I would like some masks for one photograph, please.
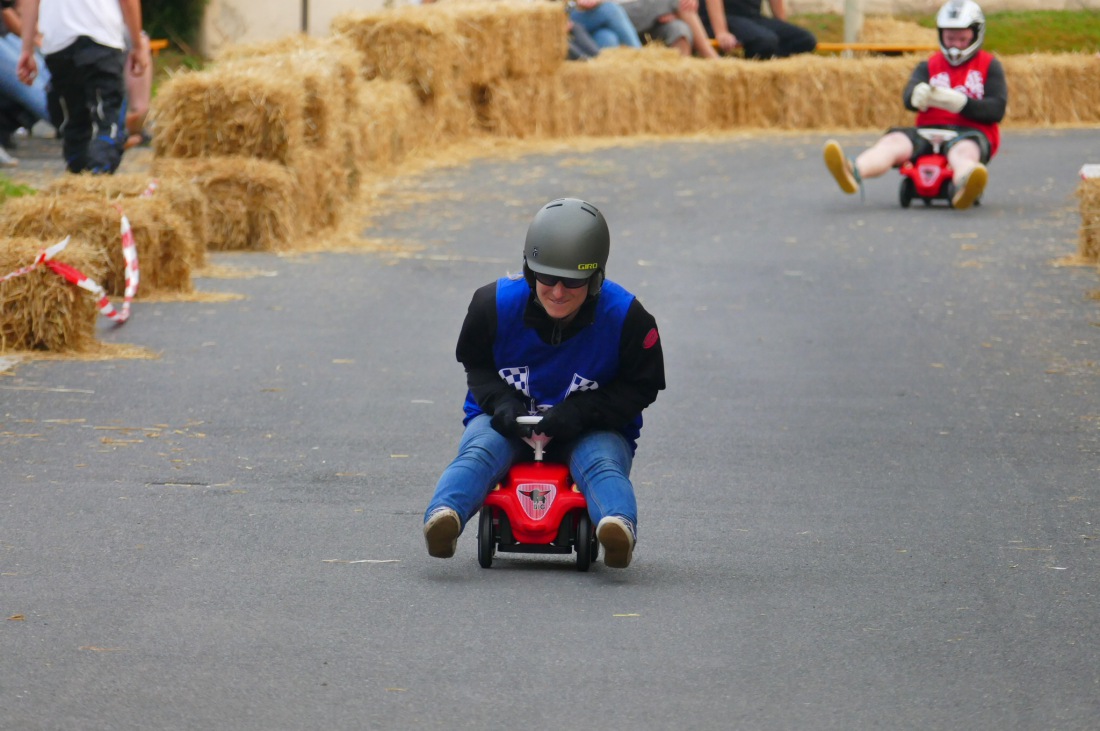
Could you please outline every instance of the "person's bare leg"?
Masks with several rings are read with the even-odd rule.
[[[125,121],[127,137],[124,147],[128,149],[142,143],[142,132],[143,130],[150,106],[153,69],[153,65],[149,37],[143,32],[137,42],[139,51],[144,63],[144,70],[141,76],[134,76],[131,69],[127,63],[125,74],[128,107]]]
[[[956,190],[952,203],[955,208],[962,209],[969,208],[981,196],[988,178],[988,172],[980,160],[981,156],[979,144],[971,139],[964,139],[952,146],[947,153],[948,162],[953,171],[953,180]]]
[[[913,154],[913,145],[907,135],[901,132],[890,132],[882,137],[853,160],[845,155],[839,143],[834,140],[827,140],[823,150],[826,167],[844,193],[853,194],[862,190],[862,182],[864,178],[873,178],[881,175],[891,168],[908,160]]]
[[[958,187],[967,177],[980,162],[980,149],[977,143],[971,139],[966,139],[960,141],[949,149],[947,155],[948,162],[953,170],[953,180]]]
[[[854,163],[860,178],[874,178],[882,175],[891,169],[902,164],[911,158],[914,152],[913,144],[907,135],[901,132],[890,132],[883,136],[873,145],[865,150],[856,157]]]

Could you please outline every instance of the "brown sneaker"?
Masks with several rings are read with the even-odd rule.
[[[828,140],[824,147],[824,158],[826,166],[843,192],[849,194],[854,194],[859,190],[860,184],[859,176],[851,160],[845,157],[840,144],[834,140]]]
[[[962,182],[952,200],[952,207],[962,210],[969,208],[980,198],[988,179],[988,172],[985,166],[979,163],[971,171]]]
[[[428,550],[430,556],[441,558],[452,558],[456,551],[458,537],[461,532],[461,522],[457,513],[449,508],[440,508],[431,513],[424,525],[423,530]]]
[[[604,562],[606,566],[613,568],[626,568],[630,565],[635,540],[632,528],[626,519],[616,516],[608,516],[601,519],[597,527],[597,537],[604,550]]]

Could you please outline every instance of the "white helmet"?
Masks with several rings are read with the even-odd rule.
[[[971,59],[981,47],[984,39],[985,25],[984,15],[979,5],[972,0],[949,0],[938,12],[936,20],[940,47],[943,54],[952,66],[957,66]],[[968,29],[974,30],[974,40],[966,49],[946,48],[943,41],[943,31],[951,29]]]

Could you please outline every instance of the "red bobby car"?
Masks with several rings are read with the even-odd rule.
[[[543,460],[545,446],[550,441],[549,437],[533,432],[524,439],[535,451],[533,461],[513,464],[503,482],[490,491],[480,510],[478,537],[478,562],[484,568],[491,568],[496,551],[522,553],[569,554],[576,550],[577,571],[587,571],[598,555],[598,544],[585,499],[573,481],[566,465]],[[541,421],[541,416],[528,416],[517,419],[522,424],[533,427]]]
[[[931,206],[934,200],[945,200],[950,208],[956,191],[952,180],[953,171],[948,162],[945,154],[940,152],[942,145],[956,137],[958,133],[951,130],[931,128],[922,128],[917,130],[918,134],[932,143],[933,153],[918,157],[915,161],[907,161],[900,166],[899,171],[903,177],[898,195],[902,208],[908,208],[914,198],[920,198],[926,206]],[[980,198],[974,201],[975,206],[980,205]]]

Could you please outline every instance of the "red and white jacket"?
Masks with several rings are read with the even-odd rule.
[[[983,99],[985,95],[985,87],[990,64],[994,58],[992,54],[984,50],[980,50],[968,61],[958,66],[952,66],[940,51],[936,53],[928,60],[929,83],[932,87],[949,88],[963,93],[972,99]],[[917,127],[950,125],[968,127],[982,131],[990,142],[990,156],[994,155],[998,149],[1000,140],[999,125],[995,123],[981,123],[967,117],[961,113],[956,113],[930,106],[926,111],[917,113],[916,122]]]

